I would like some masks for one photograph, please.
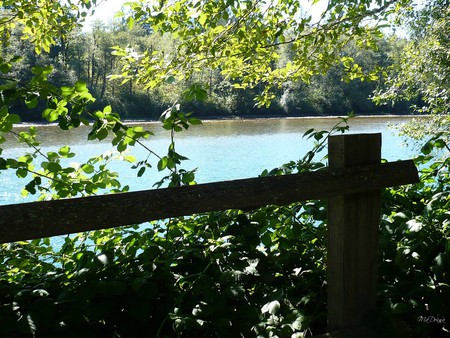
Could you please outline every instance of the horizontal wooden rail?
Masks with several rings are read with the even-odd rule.
[[[367,191],[393,186],[418,182],[418,172],[412,160],[338,169],[327,169],[314,172],[280,176],[255,178],[162,189],[68,199],[0,206],[0,243],[60,235],[147,222],[148,221],[211,211],[234,209],[250,210],[266,205],[283,205],[302,200],[321,199]]]

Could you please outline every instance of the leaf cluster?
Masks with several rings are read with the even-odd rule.
[[[128,48],[115,47],[115,54],[121,56],[123,64],[122,73],[117,75],[126,81],[133,80],[148,88],[154,88],[167,81],[180,81],[191,78],[194,73],[204,69],[219,69],[223,76],[230,79],[239,79],[236,88],[254,88],[259,85],[263,90],[255,99],[260,106],[268,106],[274,97],[273,88],[280,88],[288,80],[309,82],[313,75],[324,73],[334,64],[343,62],[351,78],[360,78],[364,76],[361,68],[348,57],[341,55],[343,48],[351,41],[363,48],[376,48],[376,40],[381,37],[379,22],[383,22],[387,16],[396,10],[393,1],[378,1],[374,9],[371,1],[350,1],[330,2],[326,10],[320,19],[313,20],[298,1],[285,0],[281,1],[217,1],[213,3],[194,0],[169,2],[162,1],[157,4],[130,3],[131,10],[127,20],[132,23],[148,25],[154,33],[171,34],[176,40],[176,50],[168,54],[162,48],[138,53]],[[281,58],[279,46],[288,46],[292,59],[281,67],[277,67],[276,63]]]
[[[302,206],[268,207],[248,213],[237,211],[220,212],[150,224],[145,227],[98,231],[87,234],[67,237],[60,243],[52,243],[47,240],[15,243],[3,248],[1,262],[1,336],[27,335],[39,337],[62,336],[105,336],[148,337],[189,336],[212,337],[260,335],[290,336],[313,328],[322,329],[325,323],[324,310],[325,303],[324,284],[325,270],[323,256],[325,248],[324,222],[313,221],[314,214],[321,220],[326,214],[323,204],[308,203]]]
[[[450,198],[448,186],[449,182],[449,164],[447,139],[438,134],[425,143],[416,159],[416,164],[421,167],[421,183],[415,185],[387,189],[383,195],[383,210],[379,246],[380,253],[379,270],[379,292],[380,320],[390,324],[384,328],[390,335],[442,337],[448,336],[448,327],[450,291],[449,276],[450,261],[449,202]],[[419,318],[436,318],[431,324]]]
[[[138,226],[68,236],[60,239],[46,239],[2,245],[0,264],[1,334],[6,337],[20,335],[49,337],[65,335],[142,337],[143,331],[150,337],[180,336],[221,337],[231,336],[292,337],[325,332],[326,327],[326,205],[323,201],[309,201],[286,206],[268,206],[252,211],[229,210],[160,221]],[[449,290],[449,184],[448,157],[437,158],[433,152],[446,149],[446,140],[437,134],[422,147],[422,155],[415,160],[422,167],[419,185],[391,188],[384,191],[379,246],[378,313],[371,319],[374,331],[384,336],[433,336],[447,329]],[[324,162],[314,159],[326,145],[327,137],[331,132],[345,132],[348,128],[345,119],[331,131],[306,131],[305,136],[314,141],[314,147],[302,159],[262,173],[262,175],[276,175],[323,168]],[[417,320],[430,316],[445,319],[431,325]],[[71,157],[70,148],[62,147],[57,155]],[[94,169],[87,163],[81,169],[88,173]],[[180,114],[180,123],[189,119]],[[167,122],[173,128],[178,121]]]

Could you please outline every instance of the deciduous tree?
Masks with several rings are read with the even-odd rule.
[[[421,6],[405,9],[399,13],[398,21],[403,25],[406,36],[404,45],[400,52],[390,55],[395,62],[390,68],[389,76],[386,80],[386,87],[378,91],[375,97],[375,102],[384,104],[395,103],[403,99],[415,101],[414,109],[417,113],[432,114],[428,124],[417,124],[408,126],[408,134],[418,137],[431,133],[439,133],[447,130],[450,103],[450,9],[448,1],[435,0],[425,3]]]
[[[133,3],[126,21],[130,24],[147,24],[154,32],[162,34],[171,34],[178,40],[176,53],[167,54],[161,51],[154,51],[150,53],[133,54],[120,47],[116,47],[116,55],[121,56],[125,64],[121,76],[126,80],[134,80],[151,89],[166,81],[181,81],[193,75],[196,71],[207,68],[219,68],[224,76],[233,79],[240,79],[234,86],[243,88],[264,87],[262,93],[255,98],[260,105],[268,105],[273,98],[272,88],[280,88],[287,81],[309,81],[313,75],[326,72],[333,64],[342,63],[352,78],[376,77],[374,70],[362,70],[352,58],[342,54],[342,50],[350,41],[363,48],[375,48],[377,39],[381,36],[380,25],[386,22],[387,18],[400,8],[409,4],[408,0],[396,1],[382,0],[374,2],[369,0],[349,1],[329,1],[326,10],[314,17],[302,6],[302,2],[289,0],[265,1],[257,1],[251,0],[239,1],[222,0],[213,2],[197,0],[185,0],[181,1],[162,1],[158,3]],[[281,67],[276,67],[276,63],[281,57],[279,47],[284,45],[289,47],[291,58]],[[320,1],[312,1],[312,12],[317,6]]]

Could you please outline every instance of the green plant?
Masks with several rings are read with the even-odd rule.
[[[448,306],[450,298],[450,282],[448,273],[450,266],[449,202],[450,198],[449,183],[449,161],[448,152],[442,153],[442,149],[447,149],[447,139],[438,134],[428,140],[421,149],[421,154],[415,158],[416,164],[421,168],[420,173],[421,182],[415,185],[387,189],[383,195],[383,210],[380,235],[379,302],[383,318],[389,318],[389,324],[385,329],[392,336],[401,334],[416,337],[441,337],[449,335],[449,326],[450,310]]]
[[[67,236],[59,241],[46,239],[14,243],[1,246],[1,317],[9,320],[1,326],[0,333],[5,336],[25,335],[46,337],[54,335],[113,336],[139,337],[145,331],[149,337],[184,336],[286,336],[299,335],[303,332],[320,332],[326,326],[325,305],[325,203],[316,201],[286,206],[270,206],[247,212],[236,210],[203,214],[151,223],[147,225],[105,230]],[[170,148],[166,157],[160,157],[159,170],[170,170],[169,185],[193,184],[178,166],[184,158],[175,151],[174,133],[199,121],[187,117],[174,106],[164,117],[163,127],[172,131]],[[326,136],[332,132],[310,130],[304,135],[315,140],[315,147],[303,158],[262,175],[274,175],[319,169],[324,165],[315,161],[315,157],[326,144]],[[338,124],[332,131],[343,131],[348,127]]]

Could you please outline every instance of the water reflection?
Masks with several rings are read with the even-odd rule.
[[[328,130],[341,120],[337,118],[291,118],[287,119],[268,119],[246,120],[242,119],[230,120],[204,121],[202,125],[191,126],[188,132],[182,132],[177,134],[177,138],[204,137],[229,137],[239,135],[244,135],[248,136],[257,135],[263,135],[277,133],[302,133],[311,128],[318,130]],[[87,142],[87,138],[90,128],[85,126],[80,126],[79,128],[66,131],[61,130],[54,125],[38,125],[38,140],[45,146],[52,146],[64,144],[83,144]],[[387,123],[397,124],[409,121],[410,117],[384,117],[359,117],[351,119],[349,122],[351,132],[381,132],[386,131],[386,127]],[[140,125],[156,134],[151,139],[165,138],[170,136],[170,132],[163,129],[160,122],[149,122],[145,123],[133,123],[133,125]],[[18,146],[14,142],[14,137],[9,134],[5,134],[9,142],[2,145],[6,148]],[[29,126],[24,125],[15,129],[18,132],[27,129]]]

